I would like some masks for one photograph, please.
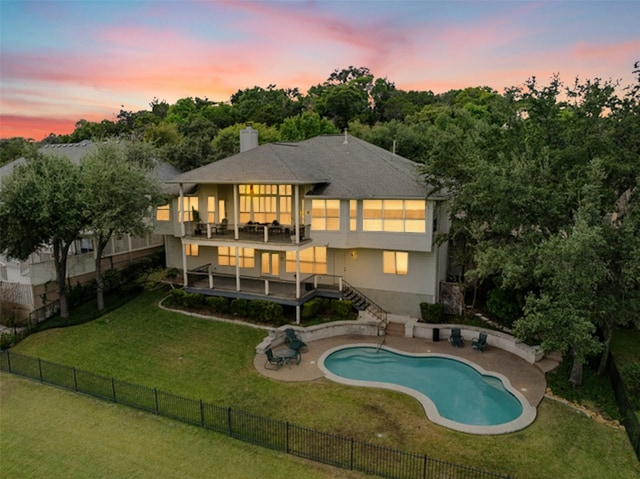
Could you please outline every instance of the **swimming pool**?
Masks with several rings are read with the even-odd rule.
[[[319,366],[328,378],[338,382],[361,386],[377,387],[396,390],[412,395],[421,402],[429,419],[438,424],[460,431],[479,434],[497,434],[523,429],[535,419],[536,411],[520,393],[511,386],[507,378],[497,373],[488,373],[478,366],[468,361],[445,355],[424,354],[420,355],[405,353],[385,347],[379,349],[374,345],[350,345],[338,347],[326,352],[320,359]]]

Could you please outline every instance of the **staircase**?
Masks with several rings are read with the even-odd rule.
[[[355,288],[347,282],[343,280],[342,298],[351,301],[353,306],[359,311],[365,311],[379,321],[378,328],[378,335],[383,337],[379,346],[384,342],[384,338],[388,324],[387,312],[375,303],[363,293]]]

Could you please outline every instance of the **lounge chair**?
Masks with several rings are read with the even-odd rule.
[[[298,351],[302,348],[306,348],[307,346],[295,333],[295,332],[292,328],[288,328],[284,331],[286,335],[285,340],[285,344],[291,349]]]
[[[464,345],[464,339],[461,334],[461,329],[459,328],[452,328],[451,333],[449,340],[454,347],[463,347]]]
[[[477,338],[473,338],[471,344],[473,349],[480,351],[484,350],[487,344],[487,334],[485,333],[479,333],[479,337]]]
[[[285,359],[281,357],[277,357],[273,355],[273,351],[269,347],[265,352],[267,359],[264,365],[265,369],[270,369],[277,370],[285,363]]]

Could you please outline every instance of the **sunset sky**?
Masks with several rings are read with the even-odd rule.
[[[568,84],[577,77],[621,80],[624,86],[634,83],[633,62],[640,60],[640,1],[445,1],[359,0],[219,1],[119,0],[53,1],[0,0],[0,139],[18,136],[40,140],[50,133],[71,133],[77,120],[115,120],[120,109],[135,111],[147,109],[153,97],[172,103],[181,98],[197,97],[226,102],[237,90],[274,84],[279,88],[299,87],[304,94],[310,86],[322,83],[336,69],[367,66],[376,77],[385,77],[402,90],[430,90],[435,93],[471,86],[489,86],[500,92],[535,75],[544,85],[555,72]]]

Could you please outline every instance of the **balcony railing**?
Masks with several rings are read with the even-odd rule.
[[[265,243],[296,243],[295,230],[295,226],[287,225],[278,225],[253,223],[254,224],[244,224],[238,227],[238,240]],[[190,222],[186,224],[186,235],[193,238],[210,239],[218,241],[235,241],[235,225],[229,224],[223,226],[219,224],[207,223],[198,223]],[[300,225],[300,231],[299,238],[301,242],[305,241],[309,239],[310,225]]]

